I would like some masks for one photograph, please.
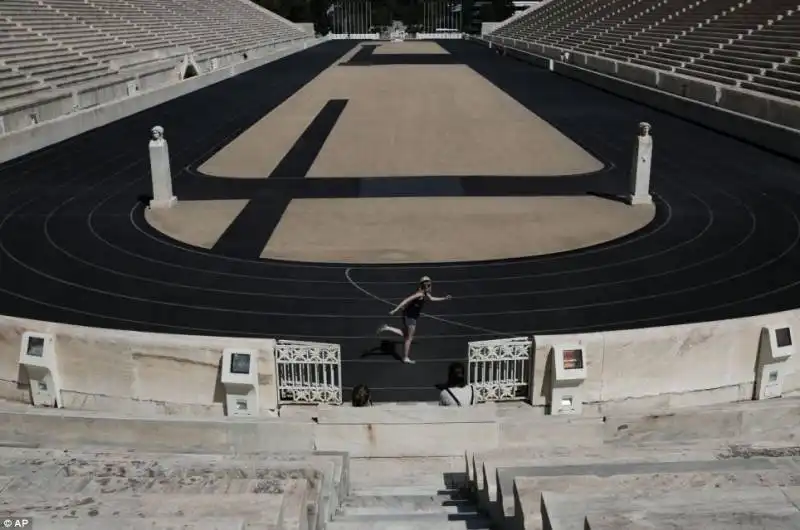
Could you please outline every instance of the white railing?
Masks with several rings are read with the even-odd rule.
[[[521,400],[529,397],[532,347],[532,340],[526,337],[504,339],[474,342],[469,343],[468,359],[469,363],[468,372],[469,381],[478,393],[479,401],[498,401]]]
[[[281,340],[276,344],[276,359],[278,394],[279,403],[326,404],[342,404],[341,359],[340,345],[334,344]]]
[[[338,34],[330,33],[327,37],[331,40],[380,40],[380,33],[348,33]]]
[[[462,39],[464,35],[460,32],[436,32],[434,33],[417,33],[415,38],[418,40],[429,40],[436,39],[434,40],[447,39]]]

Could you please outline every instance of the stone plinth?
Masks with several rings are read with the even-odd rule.
[[[639,132],[634,149],[633,160],[631,170],[631,175],[630,194],[628,200],[631,205],[652,204],[652,198],[649,192],[651,167],[653,151],[653,138],[650,134],[651,126],[647,123],[643,122],[639,124]]]
[[[164,129],[160,126],[156,126],[151,129],[152,138],[149,144],[149,152],[153,194],[153,198],[149,204],[149,208],[168,208],[174,205],[177,199],[173,194],[169,152],[167,141],[164,136]]]

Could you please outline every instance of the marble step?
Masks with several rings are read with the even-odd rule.
[[[675,522],[673,528],[696,528],[706,530],[725,530],[743,527],[736,523],[736,519],[767,522],[761,528],[772,530],[793,529],[797,514],[797,503],[800,498],[800,488],[795,487],[779,488],[748,488],[736,490],[720,490],[664,492],[650,494],[646,491],[638,496],[631,497],[612,492],[581,494],[543,492],[541,501],[544,527],[554,530],[584,530],[587,516],[618,514],[629,512],[645,513],[651,516],[657,515]],[[679,519],[686,515],[705,515],[705,520],[695,521],[699,526],[685,526]]]
[[[586,517],[583,530],[673,530],[677,528],[684,529],[720,530],[796,530],[800,527],[800,516],[791,514],[749,513],[745,515],[732,510],[710,513],[647,514],[643,522],[641,512],[619,512],[612,514],[591,514]]]
[[[193,521],[189,518],[160,518],[156,519],[148,518],[91,517],[76,519],[37,519],[35,523],[37,530],[187,530],[279,530],[278,526],[273,524],[257,523],[249,523],[241,518],[219,518],[211,519],[207,518],[197,521]]]
[[[246,478],[208,477],[166,478],[141,479],[122,477],[94,477],[89,475],[77,477],[54,477],[45,482],[39,479],[34,480],[25,477],[13,478],[8,482],[4,482],[4,477],[0,477],[0,491],[10,494],[36,493],[44,491],[54,495],[69,494],[94,495],[131,494],[178,493],[182,494],[223,495],[253,493],[281,493],[285,482],[281,480],[266,480]]]
[[[423,494],[440,489],[455,489],[464,485],[465,479],[461,477],[464,470],[464,457],[444,457],[422,458],[408,457],[404,458],[350,458],[351,489],[376,490],[387,485],[409,489],[419,488]]]
[[[444,495],[406,495],[404,496],[356,496],[345,499],[340,508],[340,512],[346,516],[361,515],[383,515],[428,513],[451,514],[477,514],[477,508],[471,501],[463,497]]]
[[[338,516],[331,522],[326,525],[326,530],[373,530],[377,529],[384,530],[479,530],[491,528],[491,521],[482,516],[475,514],[432,514],[423,513],[419,514],[377,515],[351,516]]]
[[[453,489],[438,485],[421,484],[423,485],[395,486],[364,485],[351,487],[350,496],[355,497],[370,497],[375,496],[379,497],[388,496],[419,496],[432,495],[453,497],[465,495],[466,489]]]
[[[40,461],[36,462],[7,460],[0,462],[0,476],[22,478],[41,483],[44,488],[54,481],[69,478],[91,477],[96,480],[109,479],[123,479],[144,482],[155,479],[169,481],[181,481],[188,484],[200,481],[238,479],[281,480],[290,476],[311,473],[318,463],[325,461],[328,457],[317,457],[310,455],[304,459],[292,460],[277,460],[249,461],[237,460],[220,461],[197,459],[173,462],[159,461],[125,461],[111,457],[106,461]]]
[[[0,477],[14,477],[18,490],[23,488],[22,480],[27,480],[37,490],[53,486],[65,478],[90,477],[104,486],[114,484],[124,488],[126,479],[138,491],[175,491],[179,489],[202,492],[205,488],[214,492],[225,491],[225,484],[232,480],[253,479],[264,481],[258,492],[269,492],[271,484],[278,486],[288,478],[306,478],[324,488],[333,486],[340,497],[349,489],[347,459],[345,454],[297,453],[270,453],[239,455],[211,454],[172,454],[138,453],[131,451],[98,452],[94,453],[34,449],[0,448]],[[0,479],[0,491],[9,485]]]
[[[196,495],[150,494],[133,496],[119,495],[107,495],[96,497],[81,495],[55,496],[43,491],[38,494],[4,495],[0,498],[0,513],[24,513],[40,519],[92,519],[96,517],[140,517],[144,518],[183,517],[198,520],[209,517],[239,517],[265,524],[276,524],[284,495],[253,494],[227,495],[223,496],[209,495],[200,498]]]

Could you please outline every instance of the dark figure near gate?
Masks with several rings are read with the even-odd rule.
[[[370,391],[367,385],[362,384],[358,384],[353,388],[352,397],[352,407],[364,407],[372,405]]]

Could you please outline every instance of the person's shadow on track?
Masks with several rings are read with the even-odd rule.
[[[380,341],[379,345],[362,353],[361,358],[373,357],[374,356],[389,356],[393,357],[400,362],[402,362],[402,356],[399,352],[399,347],[401,346],[401,342],[388,340],[385,339]]]

